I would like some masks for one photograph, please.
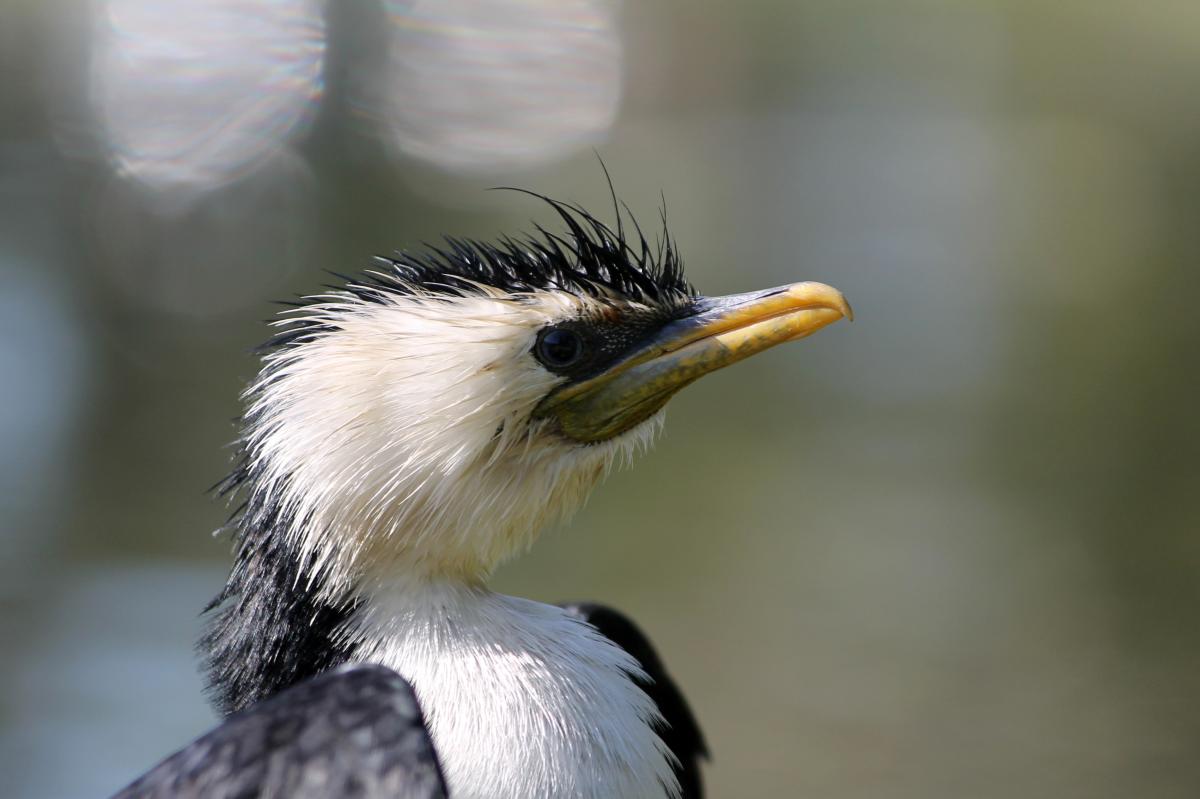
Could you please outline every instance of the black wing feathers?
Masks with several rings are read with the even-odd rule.
[[[656,704],[666,724],[655,730],[679,762],[676,772],[681,788],[681,799],[704,799],[700,760],[708,758],[709,754],[698,724],[682,693],[667,673],[660,659],[646,637],[634,623],[621,613],[605,606],[591,603],[570,603],[562,606],[597,628],[599,632],[622,648],[639,661],[652,682],[637,681],[639,685]]]
[[[354,665],[320,675],[229,717],[223,724],[169,757],[112,799],[388,799],[446,799],[443,777],[413,691],[395,672],[378,665]]]

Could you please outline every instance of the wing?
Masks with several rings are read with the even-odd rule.
[[[660,659],[646,637],[634,623],[622,614],[605,606],[589,603],[569,603],[562,606],[597,628],[599,632],[621,647],[639,661],[651,682],[638,680],[638,684],[656,704],[666,723],[655,730],[679,761],[675,771],[681,787],[681,799],[703,799],[703,788],[700,761],[710,757],[697,721],[679,689],[667,673]]]
[[[171,756],[112,798],[117,799],[426,799],[446,799],[444,779],[412,688],[397,673],[378,665],[351,665],[314,677],[229,717],[222,724]]]

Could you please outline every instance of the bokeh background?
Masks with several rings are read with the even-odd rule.
[[[714,797],[1192,797],[1200,795],[1200,360],[1200,4],[1178,2],[760,0],[755,2],[540,0],[321,3],[311,0],[12,0],[0,8],[0,594],[0,768],[6,797],[102,797],[213,723],[191,653],[202,606],[222,582],[230,544],[211,535],[228,511],[204,492],[228,468],[240,388],[256,369],[248,349],[264,338],[272,300],[311,290],[376,255],[450,234],[488,237],[552,220],[535,201],[487,186],[525,186],[609,212],[597,151],[635,213],[654,222],[662,193],[694,283],[714,294],[817,278],[845,290],[860,317],[711,377],[674,400],[664,441],[632,471],[611,478],[577,519],[496,577],[502,590],[545,599],[598,598],[628,610],[651,634],[698,711],[716,758],[708,773]]]

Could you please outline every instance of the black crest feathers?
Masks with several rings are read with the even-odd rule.
[[[402,250],[389,257],[377,256],[371,268],[356,276],[336,275],[346,283],[329,287],[335,294],[309,297],[290,305],[301,308],[347,294],[362,302],[385,303],[393,296],[420,293],[451,297],[478,294],[487,286],[513,295],[551,289],[592,296],[613,295],[649,305],[673,309],[696,294],[684,275],[683,264],[666,225],[665,206],[660,215],[663,229],[652,246],[628,208],[612,194],[616,216],[615,229],[580,206],[521,188],[500,187],[537,198],[549,206],[565,225],[565,233],[555,233],[535,224],[536,235],[504,236],[493,242],[447,236],[441,246],[429,246],[421,252]],[[307,341],[324,331],[312,319],[298,319],[289,322],[264,346],[264,350]]]

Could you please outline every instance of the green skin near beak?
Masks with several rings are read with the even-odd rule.
[[[852,310],[840,291],[822,283],[803,282],[757,292],[713,298],[697,298],[690,316],[668,323],[647,343],[626,355],[600,373],[577,383],[569,384],[550,394],[536,409],[534,417],[555,419],[563,435],[583,443],[598,443],[627,431],[656,414],[677,391],[704,375],[744,359],[783,342],[805,337],[842,318],[853,320]]]

